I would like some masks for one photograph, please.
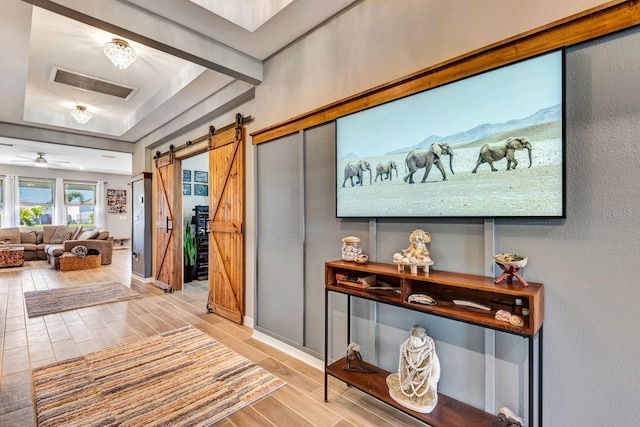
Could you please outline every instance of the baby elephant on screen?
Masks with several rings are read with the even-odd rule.
[[[381,182],[386,179],[392,180],[392,171],[395,170],[396,172],[396,179],[398,176],[398,171],[396,161],[391,160],[386,163],[379,163],[376,167],[376,177],[374,181],[375,183],[380,176]]]

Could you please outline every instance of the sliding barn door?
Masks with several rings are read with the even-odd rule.
[[[180,233],[181,221],[175,215],[180,215],[179,204],[176,200],[176,186],[180,186],[181,180],[177,176],[173,153],[169,153],[156,159],[157,192],[156,197],[156,218],[155,227],[156,234],[155,251],[156,255],[155,272],[155,285],[167,291],[179,290],[182,288],[181,277],[181,264],[178,260],[181,255],[180,246]]]
[[[243,320],[244,310],[244,171],[244,130],[241,116],[239,116],[235,127],[211,136],[209,156],[210,184],[210,202],[208,230],[209,234],[209,293],[208,310],[241,324]]]

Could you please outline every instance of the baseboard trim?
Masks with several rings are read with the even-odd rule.
[[[248,327],[252,329],[254,329],[254,320],[252,317],[244,316],[243,319],[243,325]]]
[[[144,283],[153,283],[154,279],[153,277],[143,277],[132,272],[131,277],[132,278]]]
[[[254,329],[252,337],[257,340],[262,342],[295,358],[320,371],[324,372],[324,362],[294,347],[284,343],[270,336],[255,330]]]

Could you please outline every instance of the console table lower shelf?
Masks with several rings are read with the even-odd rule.
[[[415,418],[425,422],[434,427],[456,427],[481,426],[494,427],[497,420],[496,416],[438,392],[438,402],[434,410],[428,414],[419,413],[411,410],[399,404],[390,397],[385,379],[390,373],[376,366],[363,362],[363,366],[374,371],[374,373],[362,373],[347,371],[342,368],[347,362],[342,358],[326,367],[326,373],[402,411]],[[325,385],[325,402],[327,399],[327,389]]]

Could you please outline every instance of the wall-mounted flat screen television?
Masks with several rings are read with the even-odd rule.
[[[423,217],[494,217],[565,218],[565,163],[564,50],[558,50],[475,75],[337,119],[336,132],[336,213],[338,218]]]

